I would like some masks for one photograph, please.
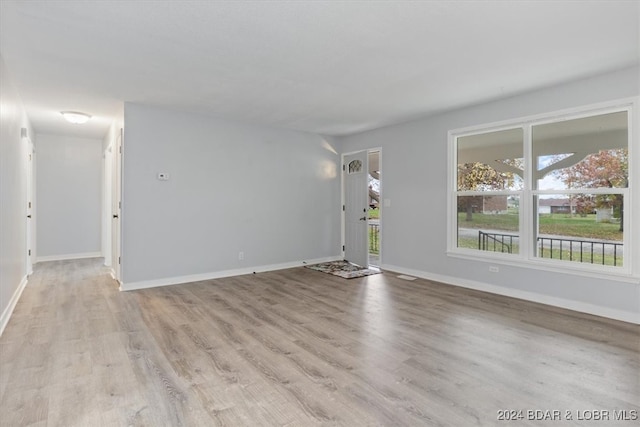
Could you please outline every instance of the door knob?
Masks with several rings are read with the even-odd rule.
[[[118,218],[118,215],[117,214],[113,214],[113,218]]]
[[[27,218],[31,219],[32,217],[32,215],[30,214],[26,216],[28,217]]]
[[[364,221],[368,220],[367,219],[366,215],[365,217],[360,218],[359,220]]]

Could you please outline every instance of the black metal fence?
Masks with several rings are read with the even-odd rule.
[[[478,248],[481,250],[486,250],[490,251],[508,253],[512,253],[513,247],[513,239],[519,237],[516,235],[493,233],[487,233],[479,230],[478,241]]]
[[[623,247],[623,243],[582,240],[560,238],[540,237],[538,239],[539,256],[542,257],[563,259],[571,261],[575,261],[593,263],[600,263],[605,266],[607,260],[615,266],[622,261]]]
[[[550,258],[587,263],[618,266],[622,264],[623,248],[623,243],[607,241],[598,241],[579,239],[572,239],[556,237],[537,237],[539,257],[544,258]],[[518,241],[518,235],[499,233],[489,233],[479,230],[478,235],[478,249],[480,250],[509,253],[513,253],[514,246]]]

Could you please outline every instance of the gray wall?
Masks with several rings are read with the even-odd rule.
[[[447,132],[452,129],[489,123],[633,96],[640,94],[638,67],[498,101],[434,116],[424,119],[341,138],[344,152],[374,147],[382,147],[383,199],[391,199],[391,206],[382,210],[382,266],[448,282],[536,300],[625,319],[638,319],[640,311],[640,287],[637,280],[631,283],[503,265],[498,274],[488,272],[487,263],[450,257],[446,255],[447,217]],[[636,212],[632,221],[634,230],[639,230],[640,212]]]
[[[26,179],[25,160],[27,153],[27,142],[21,138],[21,128],[26,127],[30,136],[32,133],[17,91],[13,85],[5,67],[4,62],[0,56],[0,103],[1,107],[0,124],[0,278],[0,332],[8,319],[8,311],[9,305],[25,276],[26,272]]]
[[[134,104],[125,104],[125,121],[122,225],[123,229],[123,289],[139,286],[141,282],[167,283],[178,281],[180,277],[332,257],[340,255],[340,204],[339,150],[330,139],[311,134],[246,124]],[[166,182],[156,179],[157,172],[167,172],[171,178]],[[240,251],[244,251],[244,260],[237,259]]]
[[[38,134],[36,187],[38,196],[37,213],[37,234],[38,260],[62,259],[89,256],[100,256],[101,252],[102,182],[102,141],[97,139],[75,138],[57,135]]]

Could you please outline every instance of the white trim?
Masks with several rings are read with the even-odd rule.
[[[341,256],[328,257],[303,261],[296,261],[284,263],[251,267],[190,275],[164,278],[128,283],[121,283],[120,288],[121,291],[127,291],[173,285],[236,276],[262,272],[274,271],[325,262],[341,260]]]
[[[345,156],[355,153],[355,152],[351,153],[342,153],[341,155],[340,178],[341,200],[339,208],[340,209],[341,227],[341,237],[340,244],[341,258],[344,259],[345,257],[345,241],[346,237],[345,226],[346,222],[345,213],[345,174],[346,170],[345,161]]]
[[[36,263],[43,262],[55,261],[68,260],[90,258],[100,258],[104,255],[100,252],[88,252],[86,253],[66,254],[45,256],[37,257]]]
[[[446,249],[448,253],[457,247],[457,196],[455,193],[457,190],[457,166],[458,162],[457,155],[457,148],[456,137],[451,130],[448,132],[447,139],[447,192],[446,196],[447,200],[446,237]]]
[[[492,190],[488,191],[476,190],[460,190],[455,192],[457,196],[499,196],[503,195],[507,196],[512,195],[518,195],[520,196],[523,191],[521,190]],[[584,193],[584,191],[581,192]]]
[[[633,96],[612,101],[608,101],[589,105],[574,107],[552,112],[519,117],[483,124],[474,125],[455,129],[449,131],[450,136],[455,138],[460,137],[467,136],[471,134],[480,134],[520,127],[527,125],[534,125],[547,124],[553,122],[583,118],[598,114],[604,114],[627,110],[631,107],[635,110],[635,105],[640,101],[640,97]]]
[[[622,194],[626,196],[628,192],[628,187],[600,187],[596,188],[590,188],[568,189],[537,190],[531,190],[532,195],[556,195],[561,196],[567,194],[586,194],[584,193],[593,194]]]
[[[531,190],[532,195],[556,195],[560,196],[570,194],[621,194],[625,195],[629,192],[627,187],[600,187],[596,188],[564,189],[540,190]],[[459,190],[455,192],[456,196],[485,196],[518,195],[522,195],[524,190]]]
[[[0,317],[0,337],[2,335],[18,302],[27,284],[28,280],[28,276],[25,275],[22,279],[19,285],[13,294],[10,300],[8,305],[5,309]]]
[[[533,180],[535,167],[533,157],[532,134],[532,130],[531,126],[523,126],[523,156],[525,161],[524,180],[524,186],[518,200],[519,219],[518,230],[520,241],[520,251],[523,258],[530,259],[537,254],[537,238],[539,230],[539,205],[538,201],[534,212],[534,196],[530,193],[524,190],[531,187]]]
[[[124,217],[123,212],[125,212],[124,203],[124,181],[124,170],[125,154],[124,141],[125,137],[124,132],[124,123],[121,123],[118,127],[116,138],[116,143],[118,140],[118,135],[120,143],[116,153],[116,160],[120,168],[115,171],[120,182],[116,181],[117,185],[118,210],[118,228],[117,251],[116,255],[118,259],[113,259],[111,264],[115,266],[117,260],[117,266],[114,270],[115,274],[115,280],[121,283],[123,275],[124,259],[124,253],[123,249],[124,245],[124,235],[123,231]]]
[[[26,188],[25,220],[25,242],[26,246],[25,257],[25,274],[29,275],[33,273],[33,261],[35,258],[35,241],[34,237],[35,223],[35,189],[34,191],[35,183],[34,177],[35,163],[35,151],[33,141],[28,137],[26,137],[27,147],[27,156],[25,156]]]
[[[636,124],[640,122],[640,114],[639,110],[640,104],[640,96],[632,104],[628,118],[628,128],[630,143],[628,150],[628,170],[629,174],[628,188],[634,189],[626,197],[625,203],[631,207],[631,211],[636,213],[636,217],[640,211],[640,197],[637,196],[640,189],[640,137],[639,128]],[[630,237],[630,243],[629,248],[625,247],[624,259],[630,259],[631,248],[635,248],[636,254],[640,249],[640,234],[636,228],[634,230],[634,223],[631,219],[631,215],[625,215],[624,220],[624,229]],[[631,265],[631,271],[633,275],[640,277],[640,263],[636,262]],[[639,225],[636,223],[635,227]]]
[[[379,225],[378,250],[378,254],[379,264],[383,263],[383,252],[382,245],[384,240],[382,235],[384,228],[383,224],[384,220],[384,170],[382,165],[383,153],[381,145],[380,147],[369,149],[369,153],[378,151],[378,159],[379,177],[380,175],[379,183],[379,187],[378,216]]]
[[[537,293],[502,287],[478,281],[458,278],[405,268],[393,265],[384,265],[380,267],[385,271],[389,270],[395,272],[418,277],[428,280],[435,281],[441,283],[480,291],[524,300],[543,304],[589,314],[636,324],[640,324],[640,313],[620,310],[582,302],[555,297]],[[638,292],[640,298],[640,286]]]
[[[102,218],[102,250],[104,258],[104,266],[112,266],[112,251],[111,247],[112,243],[112,206],[113,168],[112,145],[112,141],[110,140],[107,147],[103,151],[103,195]]]
[[[446,255],[450,257],[464,259],[473,261],[494,263],[522,268],[528,268],[546,271],[551,271],[564,274],[571,274],[585,277],[636,284],[640,284],[640,278],[624,272],[619,267],[605,266],[598,264],[581,263],[576,261],[570,261],[544,258],[524,259],[515,254],[500,253],[498,252],[479,251],[465,248],[460,248],[455,251],[449,251]]]

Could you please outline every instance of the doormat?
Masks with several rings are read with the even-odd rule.
[[[338,276],[347,279],[362,277],[382,273],[380,269],[373,267],[366,268],[344,261],[333,261],[313,265],[305,266],[307,268],[318,271]]]

